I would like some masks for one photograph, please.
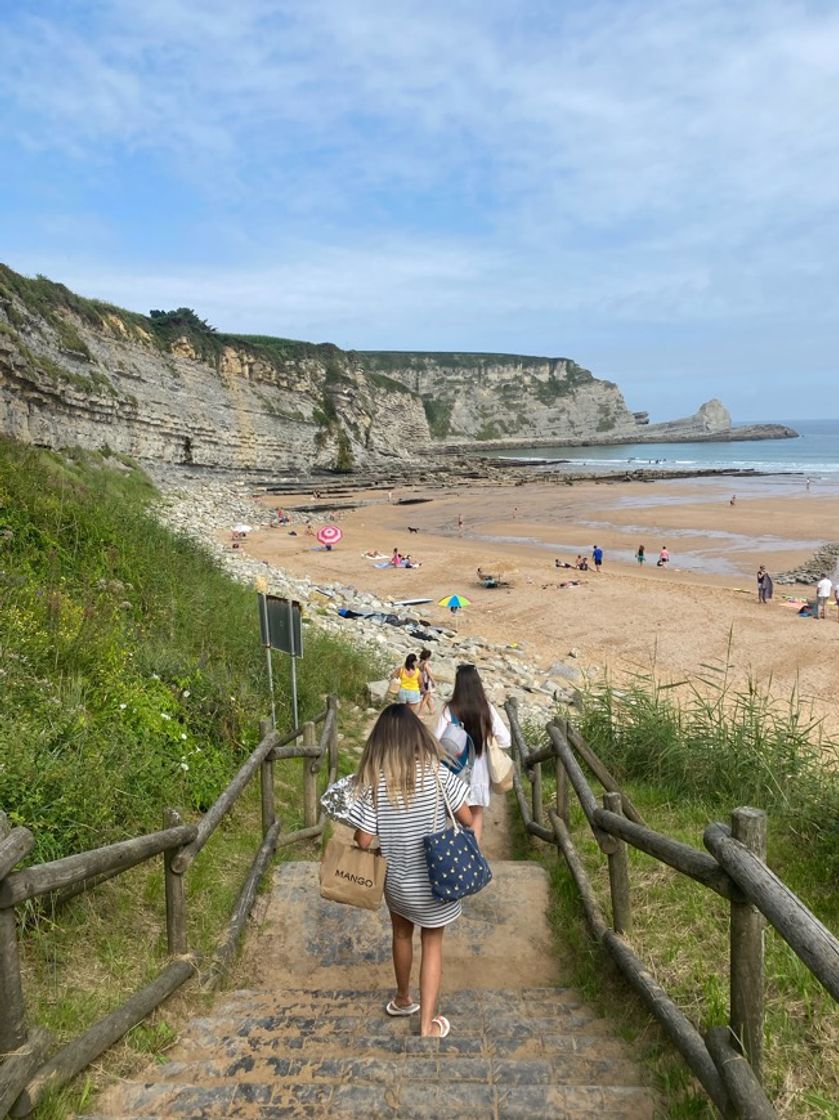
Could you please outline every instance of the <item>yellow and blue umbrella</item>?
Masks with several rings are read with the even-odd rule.
[[[439,605],[445,607],[452,609],[458,609],[465,606],[470,605],[470,600],[464,596],[455,594],[444,598],[439,601]]]

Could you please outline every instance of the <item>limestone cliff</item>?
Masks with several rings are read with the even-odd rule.
[[[716,401],[707,403],[695,417],[665,425],[647,425],[646,413],[630,413],[616,384],[598,379],[570,359],[491,354],[358,352],[278,338],[217,333],[188,309],[141,315],[81,297],[46,278],[27,279],[0,264],[0,433],[47,447],[107,448],[143,460],[278,472],[320,467],[339,470],[416,457],[431,450],[488,446],[701,438],[760,438],[731,434],[729,413]]]

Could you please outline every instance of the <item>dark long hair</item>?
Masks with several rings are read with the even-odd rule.
[[[453,694],[448,706],[450,712],[457,716],[474,743],[476,755],[480,756],[492,733],[492,717],[489,703],[486,697],[480,676],[475,666],[471,664],[462,664],[457,667]]]

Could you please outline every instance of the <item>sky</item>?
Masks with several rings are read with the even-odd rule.
[[[839,3],[754,0],[241,0],[0,0],[0,260],[26,274],[44,273],[79,292],[139,311],[188,305],[220,330],[330,341],[346,348],[491,351],[568,357],[620,385],[629,406],[661,419],[689,414],[704,400],[719,396],[737,419],[839,416],[839,110]]]

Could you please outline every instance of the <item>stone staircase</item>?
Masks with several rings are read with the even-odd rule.
[[[606,1120],[647,1120],[665,1114],[644,1081],[627,1045],[563,982],[562,961],[546,918],[550,903],[547,875],[537,864],[509,860],[506,799],[496,797],[488,811],[483,848],[492,864],[494,879],[481,893],[464,900],[463,916],[445,930],[441,1009],[453,1026],[447,1039],[421,1039],[417,1018],[389,1018],[383,1008],[394,991],[389,923],[385,909],[371,913],[322,901],[318,889],[318,864],[292,861],[276,867],[272,892],[261,896],[239,975],[247,978],[249,989],[219,994],[209,1016],[191,1019],[166,1064],[152,1066],[133,1080],[116,1083],[99,1098],[86,1120],[194,1120],[332,1117],[356,1120],[418,1120],[440,1116],[478,1120]]]
[[[115,1086],[102,1101],[95,1120],[123,1118],[240,1118],[319,1117],[418,1120],[439,1116],[481,1118],[611,1118],[615,1120],[653,1120],[654,1104],[625,1045],[611,1036],[609,1024],[595,1016],[572,991],[560,987],[506,990],[461,989],[447,996],[442,1009],[452,1017],[453,1030],[448,1039],[421,1039],[416,1033],[416,1020],[387,1018],[382,990],[291,990],[278,993],[239,991],[220,997],[211,1017],[193,1019],[184,1033],[175,1060],[155,1068],[139,1080]]]

